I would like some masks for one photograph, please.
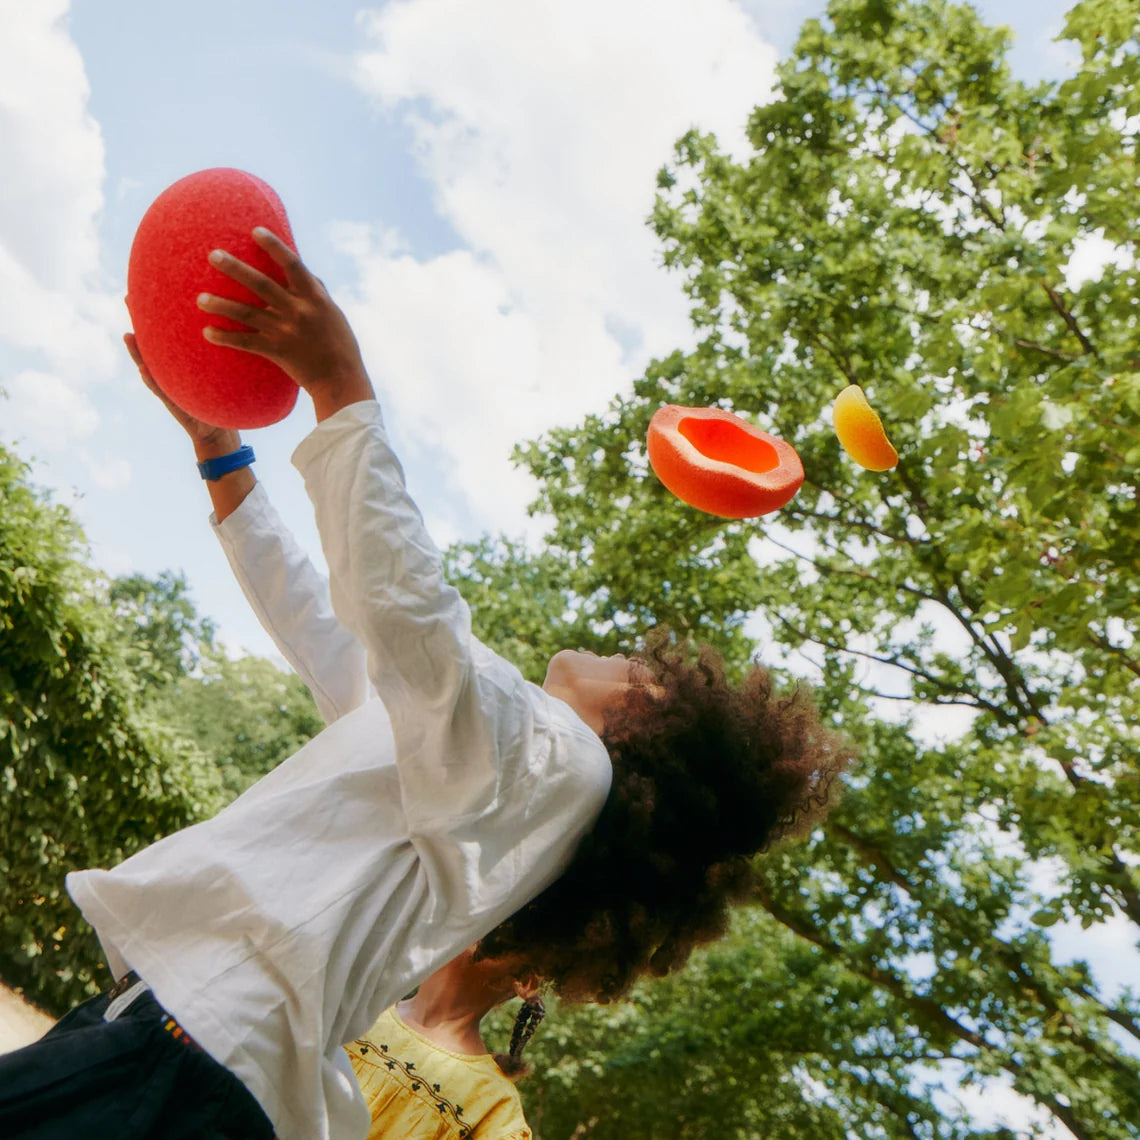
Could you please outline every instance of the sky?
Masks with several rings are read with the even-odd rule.
[[[200,612],[213,618],[232,651],[274,652],[249,612],[206,522],[209,507],[187,438],[138,380],[121,345],[127,258],[135,228],[155,195],[186,173],[212,166],[239,166],[270,182],[285,203],[300,252],[350,316],[414,494],[439,545],[493,531],[537,536],[524,510],[535,489],[510,463],[511,446],[558,424],[573,424],[629,388],[649,359],[692,343],[681,281],[666,273],[645,219],[652,207],[655,175],[679,135],[696,125],[741,154],[749,109],[769,98],[776,62],[790,51],[800,21],[823,10],[818,0],[393,0],[366,6],[344,0],[200,0],[194,6],[138,0],[0,0],[0,389],[0,439],[33,463],[34,479],[73,506],[91,545],[91,559],[108,573],[182,571]],[[981,0],[983,17],[1014,29],[1013,68],[1023,79],[1061,78],[1075,63],[1072,46],[1056,42],[1067,0]],[[245,434],[257,453],[256,471],[299,540],[317,554],[316,531],[290,453],[314,425],[305,397],[285,422]]]
[[[183,571],[199,610],[212,618],[234,651],[274,653],[232,580],[205,520],[209,509],[185,436],[138,380],[122,348],[126,263],[137,222],[158,192],[186,173],[212,166],[239,166],[270,182],[285,203],[300,251],[350,316],[414,494],[439,545],[487,531],[536,534],[524,511],[534,487],[510,462],[511,447],[557,424],[572,424],[630,386],[649,359],[692,341],[679,279],[665,272],[645,219],[652,206],[655,174],[684,130],[699,125],[740,151],[748,111],[769,96],[775,62],[790,51],[800,20],[823,9],[815,0],[583,0],[573,5],[516,0],[395,0],[372,7],[332,0],[318,6],[294,0],[203,0],[192,7],[135,0],[0,0],[0,389],[0,437],[34,463],[34,477],[76,508],[98,565],[111,573]],[[318,550],[309,506],[288,457],[314,423],[305,397],[285,422],[246,434],[259,458],[255,469],[301,542]],[[1072,52],[1051,40],[1061,28],[1064,0],[987,0],[983,12],[1017,31],[1014,63],[1027,78],[1063,74]]]

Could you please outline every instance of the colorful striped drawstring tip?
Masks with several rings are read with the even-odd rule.
[[[164,1021],[163,1026],[164,1030],[177,1040],[187,1045],[196,1050],[201,1051],[201,1048],[181,1026],[173,1018],[168,1016]]]

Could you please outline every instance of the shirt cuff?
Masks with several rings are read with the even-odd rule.
[[[294,451],[291,458],[294,467],[301,471],[317,456],[344,438],[372,424],[378,425],[384,432],[384,424],[380,406],[377,400],[365,400],[348,405],[318,424],[309,435],[304,438]]]
[[[263,515],[268,502],[268,494],[259,479],[252,489],[235,509],[229,513],[220,523],[215,512],[210,512],[208,522],[225,546],[230,544],[225,541],[230,538],[234,531],[241,532],[245,530]]]

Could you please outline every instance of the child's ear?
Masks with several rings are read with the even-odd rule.
[[[537,996],[541,985],[541,980],[536,973],[529,973],[520,978],[516,978],[514,984],[515,992],[518,997],[524,1000]]]

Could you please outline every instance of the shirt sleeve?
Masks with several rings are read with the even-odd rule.
[[[388,442],[377,402],[367,401],[347,406],[318,425],[293,454],[310,496],[329,569],[333,607],[340,621],[365,647],[369,679],[389,712],[409,826],[421,834],[444,827],[454,838],[458,821],[494,812],[505,834],[525,826],[503,814],[509,788],[536,780],[540,770],[552,793],[575,795],[568,784],[595,779],[574,756],[572,747],[551,744],[548,731],[532,722],[534,700],[517,670],[477,641],[471,633],[469,607],[444,577],[442,559],[405,487],[402,469]],[[567,741],[577,730],[561,730]]]
[[[365,648],[368,678],[388,709],[409,817],[452,816],[475,809],[480,796],[493,796],[498,755],[493,736],[494,710],[482,709],[475,682],[469,609],[456,589],[445,582],[441,556],[425,529],[420,512],[406,491],[403,471],[388,442],[377,402],[367,401],[350,405],[322,422],[297,448],[292,459],[305,480],[329,569],[332,605],[338,618]]]
[[[367,676],[364,650],[359,641],[339,623],[333,611],[327,579],[316,568],[279,517],[260,481],[235,511],[220,523],[212,513],[210,520],[236,578],[256,616],[281,653],[310,690],[327,725],[373,696]]]

